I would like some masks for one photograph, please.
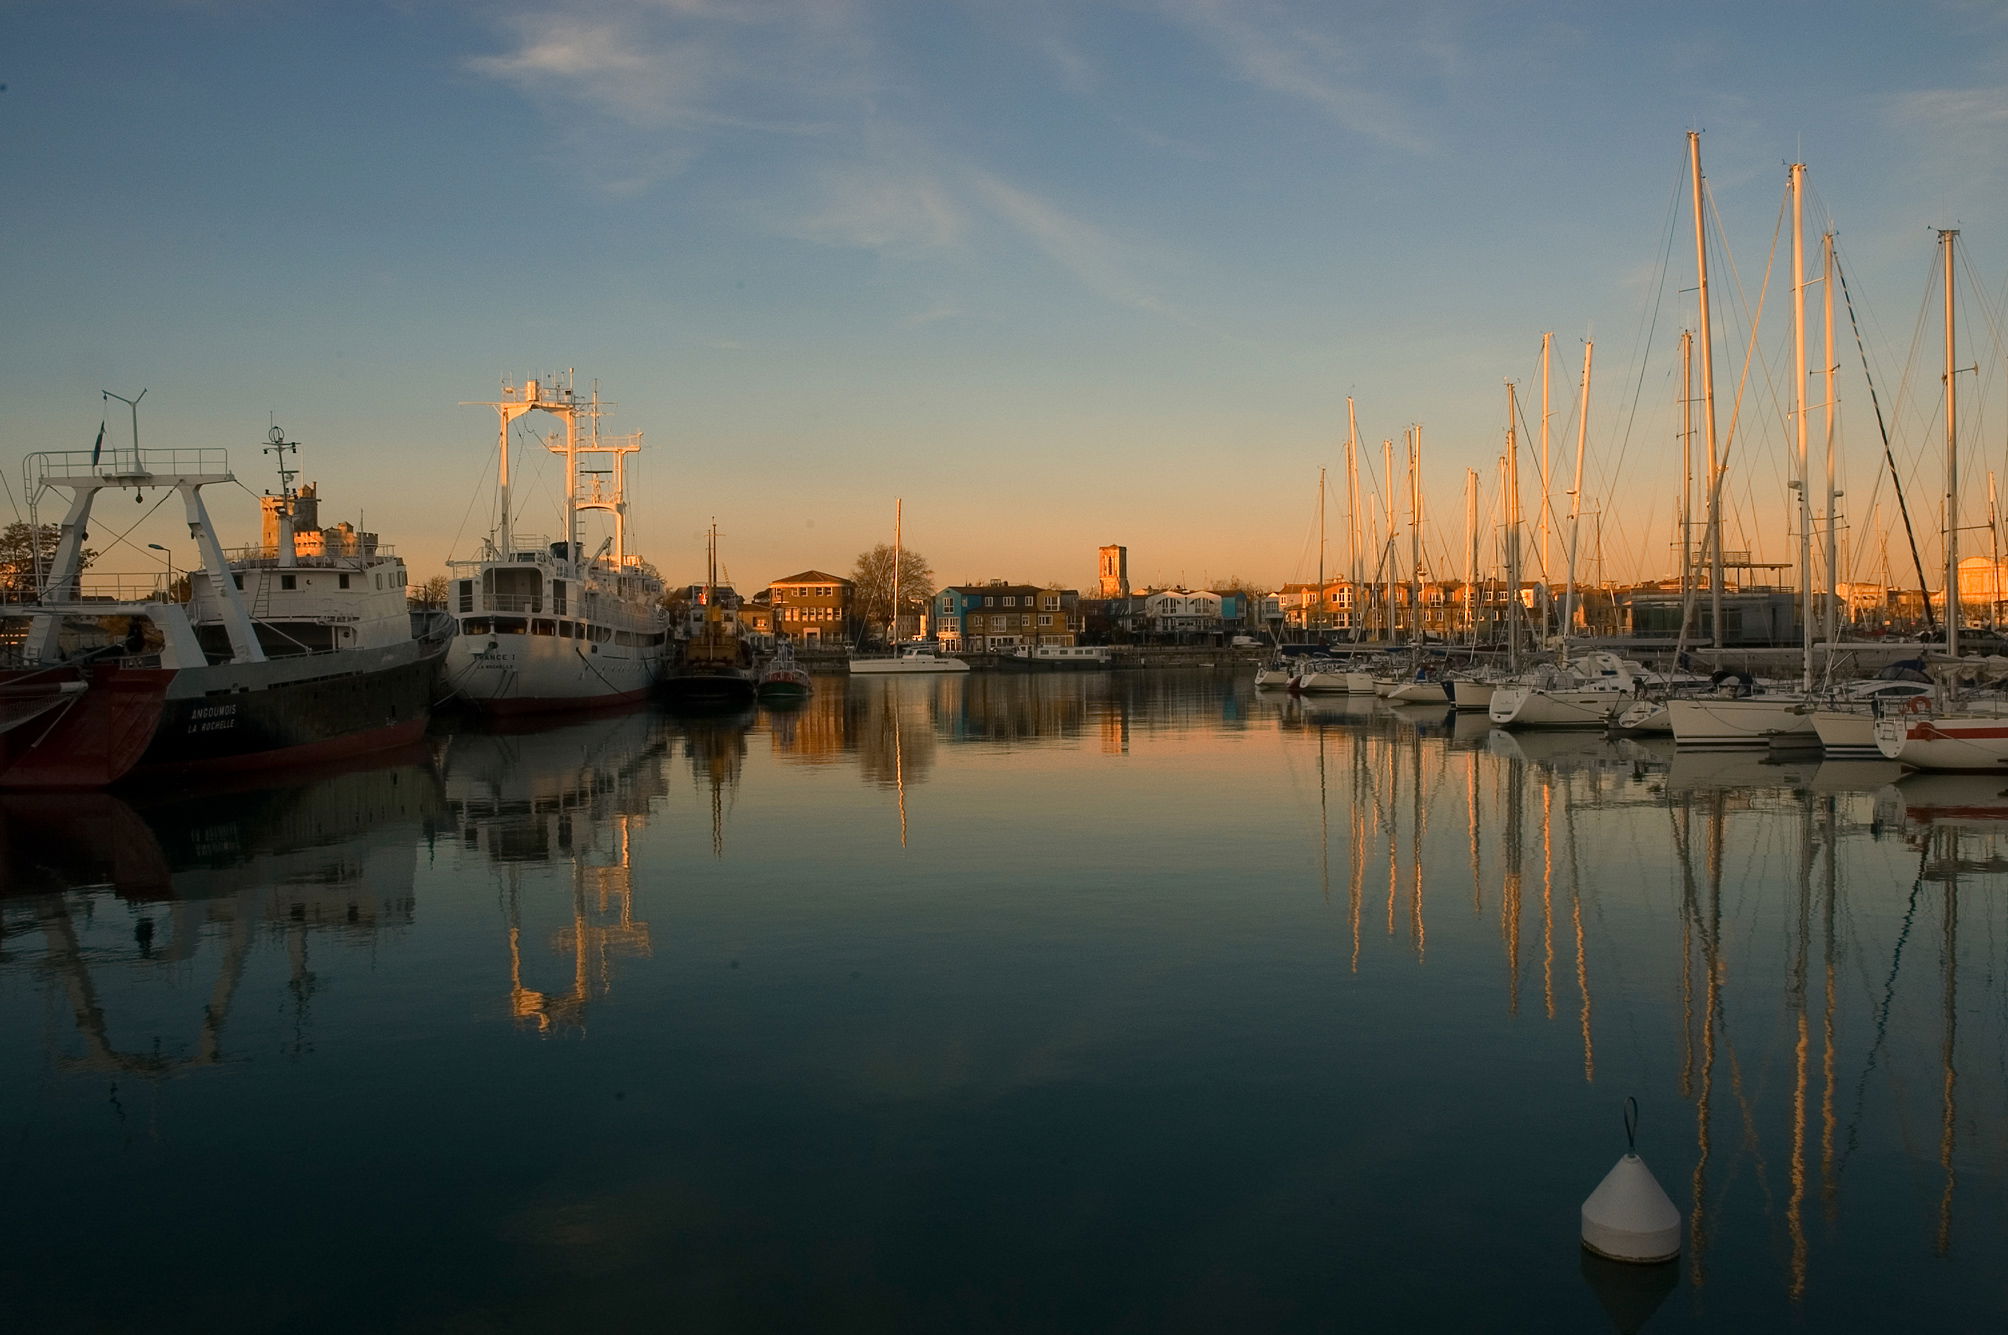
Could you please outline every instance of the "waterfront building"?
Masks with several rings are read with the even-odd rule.
[[[819,570],[811,569],[771,583],[768,588],[772,634],[808,645],[844,640],[853,609],[854,586],[852,581]]]
[[[1021,645],[1073,646],[1078,642],[1081,625],[1078,591],[993,580],[985,583],[950,586],[941,590],[932,602],[937,639],[951,652],[1007,652]]]

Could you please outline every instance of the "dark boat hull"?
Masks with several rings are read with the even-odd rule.
[[[363,754],[416,740],[424,731],[432,704],[444,640],[379,649],[183,669],[108,666],[88,673],[88,688],[46,728],[34,719],[0,737],[0,789],[104,788],[122,781],[313,763]]]
[[[663,681],[661,687],[664,698],[673,705],[713,707],[753,703],[756,693],[756,685],[750,673],[738,668],[685,668],[674,669]]]

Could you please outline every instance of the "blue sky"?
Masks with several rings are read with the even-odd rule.
[[[426,575],[472,549],[491,521],[493,414],[460,403],[492,398],[500,381],[574,367],[617,403],[608,427],[647,433],[635,491],[634,546],[678,580],[701,573],[705,524],[717,518],[726,569],[745,588],[812,566],[839,571],[890,531],[894,496],[904,496],[907,538],[947,581],[993,577],[1089,584],[1098,544],[1126,542],[1139,582],[1308,578],[1317,467],[1339,470],[1348,393],[1378,471],[1379,441],[1422,423],[1433,550],[1461,569],[1464,469],[1479,469],[1490,524],[1507,378],[1536,395],[1540,333],[1555,331],[1556,468],[1569,456],[1583,338],[1597,341],[1586,504],[1603,512],[1610,574],[1665,568],[1676,473],[1673,340],[1693,320],[1682,136],[1696,127],[1736,276],[1755,304],[1791,159],[1810,164],[1809,231],[1833,220],[1866,319],[1921,496],[1936,492],[1935,349],[1901,390],[1940,226],[1959,226],[1976,281],[1975,468],[2001,467],[2001,346],[1978,313],[2001,308],[2008,166],[2008,9],[1996,3],[1318,4],[1233,0],[971,3],[940,0],[569,0],[565,3],[15,0],[0,65],[6,266],[0,374],[11,410],[1,463],[16,490],[24,452],[89,444],[104,388],[145,398],[145,444],[224,444],[253,491],[267,486],[257,446],[275,414],[324,488],[327,518],[362,515]],[[1782,558],[1784,302],[1772,293],[1738,446],[1739,540]],[[1873,417],[1844,385],[1851,526],[1871,526]],[[525,479],[519,528],[555,527],[549,467]],[[1731,319],[1718,345],[1718,395],[1730,396],[1748,330]],[[251,536],[250,500],[216,497],[225,530]],[[1343,560],[1343,505],[1331,513],[1331,560]]]

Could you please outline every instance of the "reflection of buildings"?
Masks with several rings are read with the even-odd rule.
[[[666,720],[646,711],[534,731],[461,733],[452,738],[444,763],[447,812],[463,848],[484,855],[501,872],[508,939],[511,1014],[518,1024],[541,1034],[583,1032],[590,1002],[609,993],[619,959],[649,956],[653,948],[649,925],[635,917],[632,847],[653,803],[665,794]],[[540,939],[548,952],[539,959],[528,945]],[[545,976],[551,958],[562,964],[554,979]]]
[[[323,983],[309,956],[314,941],[366,952],[413,922],[416,850],[441,809],[438,781],[423,750],[332,773],[313,784],[239,792],[207,790],[137,807],[109,794],[25,794],[0,800],[0,841],[7,898],[0,899],[0,963],[18,962],[29,939],[40,939],[43,952],[29,955],[62,989],[81,1049],[52,1040],[60,1068],[160,1078],[225,1061],[227,1029],[248,964],[261,939],[284,947],[295,1054],[309,1050],[313,998]]]

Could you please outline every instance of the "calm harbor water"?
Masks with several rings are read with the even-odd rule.
[[[441,730],[424,749],[276,789],[0,800],[6,894],[0,898],[0,1286],[14,1330],[532,1330],[568,1325],[735,1330],[1631,1329],[1996,1330],[2008,1300],[2008,796],[1999,780],[1904,779],[1884,767],[1677,754],[1568,734],[1509,736],[1436,712],[1258,697],[1245,681],[1197,673],[822,681],[800,710],[687,720],[645,712],[531,731]],[[1647,1273],[1585,1264],[1576,1211],[1625,1147],[1620,1104],[1641,1102],[1639,1149],[1688,1219],[1679,1266]]]

